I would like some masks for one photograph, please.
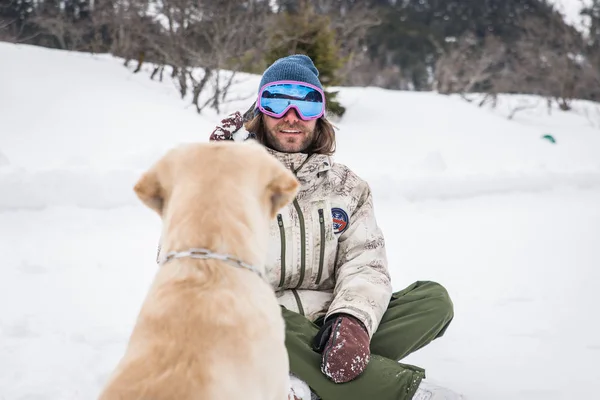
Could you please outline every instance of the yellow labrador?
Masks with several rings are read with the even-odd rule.
[[[135,187],[135,192],[142,201],[161,216],[163,225],[161,255],[165,257],[144,301],[124,355],[100,395],[99,400],[286,400],[289,392],[289,363],[285,343],[284,323],[273,289],[260,277],[267,251],[269,222],[281,208],[294,198],[299,186],[295,176],[255,141],[240,142],[214,142],[186,145],[171,150],[140,178]]]

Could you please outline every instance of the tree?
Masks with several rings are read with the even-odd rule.
[[[478,90],[492,90],[493,81],[504,72],[504,62],[507,50],[505,44],[495,36],[489,35],[481,40],[472,33],[467,33],[461,37],[438,58],[435,69],[436,89],[442,94],[457,93],[463,94]]]
[[[35,8],[35,2],[32,0],[0,0],[0,35],[15,40],[28,35],[31,33],[27,30],[28,19],[33,15]]]
[[[522,30],[521,39],[514,45],[514,55],[512,65],[513,73],[519,77],[519,83],[520,90],[554,99],[562,110],[571,110],[570,102],[587,90],[587,85],[594,84],[593,79],[597,75],[589,61],[581,35],[573,28],[565,24],[561,17],[555,15],[554,19],[545,19],[538,17],[530,16],[522,20],[520,25]]]
[[[581,15],[588,18],[588,31],[586,32],[588,37],[590,46],[594,47],[596,50],[600,50],[600,0],[588,0],[591,1],[587,4],[585,4],[581,11]]]
[[[346,109],[337,101],[337,92],[327,90],[327,86],[335,86],[340,84],[338,73],[344,62],[339,53],[339,46],[336,40],[336,36],[328,16],[317,14],[312,5],[307,2],[300,2],[301,6],[293,11],[286,11],[276,17],[269,30],[272,33],[268,40],[268,52],[265,58],[265,64],[269,64],[282,57],[294,54],[304,54],[310,57],[319,71],[319,78],[325,88],[328,112],[333,116],[342,117]]]

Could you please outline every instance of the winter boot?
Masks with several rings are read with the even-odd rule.
[[[435,385],[425,380],[422,380],[417,390],[411,400],[466,400],[463,396],[443,387]]]
[[[307,384],[295,375],[290,374],[290,381],[291,385],[288,400],[320,400],[318,396],[312,392]]]

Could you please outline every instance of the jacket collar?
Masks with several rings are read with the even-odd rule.
[[[330,169],[333,161],[331,157],[326,155],[320,154],[290,153],[284,153],[267,148],[268,152],[278,159],[287,168],[293,171],[300,182],[307,182],[319,177],[320,174]]]

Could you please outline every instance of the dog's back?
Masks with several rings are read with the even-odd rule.
[[[181,259],[161,270],[144,303],[130,341],[128,352],[118,369],[110,386],[114,394],[128,393],[127,397],[111,397],[111,390],[102,399],[144,399],[163,400],[232,399],[242,394],[239,388],[244,388],[244,399],[254,398],[249,391],[258,384],[255,380],[267,378],[272,382],[277,382],[277,376],[287,380],[287,357],[280,345],[284,340],[284,328],[278,304],[270,293],[271,289],[263,282],[256,282],[249,271],[237,270],[216,260],[185,260]],[[262,382],[257,398],[277,400],[277,393],[288,389],[274,386],[272,396],[265,397],[264,388],[269,388],[269,382]],[[236,396],[228,396],[232,390]]]

